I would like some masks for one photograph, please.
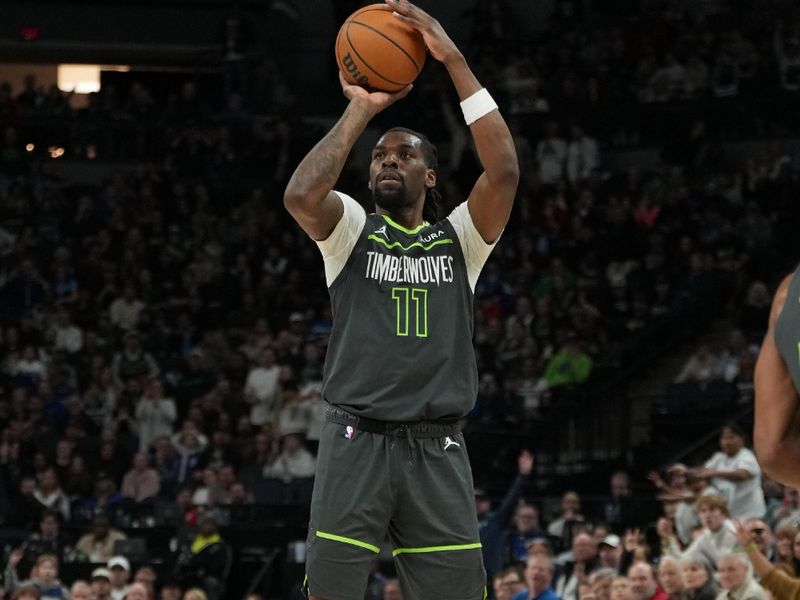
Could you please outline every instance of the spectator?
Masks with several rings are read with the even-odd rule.
[[[560,182],[563,176],[564,167],[567,154],[567,143],[559,136],[558,123],[551,121],[546,124],[544,137],[537,145],[536,156],[539,166],[539,178],[541,183],[546,184],[556,184]]]
[[[28,529],[35,527],[45,509],[35,496],[36,486],[36,482],[35,477],[25,477],[20,478],[18,492],[12,500],[10,504],[6,521],[15,523],[19,526]]]
[[[137,326],[140,314],[145,310],[146,306],[144,302],[137,298],[136,289],[133,284],[129,283],[124,286],[123,295],[115,299],[111,304],[109,308],[109,317],[112,325],[126,332],[134,330]]]
[[[253,405],[250,412],[250,420],[253,425],[260,426],[268,422],[275,423],[280,406],[279,381],[280,368],[276,363],[275,351],[271,348],[266,348],[260,352],[258,365],[249,371],[245,385],[245,398]]]
[[[636,527],[646,521],[645,511],[641,508],[642,500],[633,496],[630,484],[630,477],[623,471],[617,471],[611,475],[609,482],[610,496],[604,507],[604,518],[614,531],[620,531]]]
[[[182,374],[178,382],[175,393],[179,417],[187,414],[189,408],[196,399],[200,398],[214,389],[218,379],[209,369],[204,362],[204,354],[200,348],[195,348],[190,351],[187,360],[187,368]]]
[[[713,379],[716,371],[717,359],[708,345],[702,344],[698,349],[689,359],[685,364],[675,380],[675,383],[693,382],[703,384],[707,383]]]
[[[129,586],[127,594],[124,596],[125,600],[150,600],[151,596],[149,594],[147,586],[139,582],[135,582]]]
[[[92,515],[107,511],[122,501],[123,497],[117,490],[116,486],[112,478],[100,472],[97,480],[94,486],[94,493],[84,503],[83,512]]]
[[[621,576],[617,576],[611,581],[610,592],[610,600],[633,600],[633,595],[631,582],[627,577]]]
[[[567,145],[566,154],[566,172],[567,178],[572,185],[575,186],[588,179],[592,173],[599,165],[599,156],[597,142],[592,138],[585,134],[581,126],[577,125],[572,125],[570,129],[570,139]]]
[[[767,598],[762,587],[750,576],[750,562],[746,554],[738,553],[733,553],[721,557],[718,563],[719,581],[723,591],[717,596],[718,600],[728,600],[732,599],[743,600],[766,600]]]
[[[776,562],[776,558],[775,537],[770,527],[764,520],[757,518],[752,518],[744,521],[744,526],[751,535],[755,543],[758,545],[759,549],[770,562]]]
[[[517,593],[512,600],[558,600],[559,596],[556,594],[551,586],[553,579],[554,570],[552,561],[548,556],[541,554],[534,554],[528,558],[525,573],[525,581],[528,588]]]
[[[18,383],[31,389],[47,378],[47,367],[40,352],[31,345],[26,345],[23,350],[21,357],[10,366],[9,373]]]
[[[182,589],[179,583],[175,580],[168,580],[162,585],[159,596],[159,600],[181,600],[182,594]]]
[[[55,471],[52,467],[48,467],[38,475],[38,485],[34,491],[33,496],[44,508],[55,510],[60,513],[65,520],[69,520],[70,516],[70,505],[69,500],[61,488]]]
[[[800,551],[800,540],[798,540],[798,534],[800,531],[795,525],[787,524],[777,528],[775,534],[776,541],[775,548],[775,559],[770,561],[779,566],[792,576],[797,576],[800,572],[800,559],[795,551],[795,541],[798,541],[797,547]],[[763,552],[759,545],[759,550],[769,559],[769,555]],[[756,540],[755,536],[753,535],[754,540]]]
[[[301,395],[296,385],[292,382],[287,382],[284,386],[281,394],[282,404],[278,416],[278,429],[282,435],[293,433],[302,433],[305,437],[311,424],[314,400]]]
[[[586,519],[581,513],[581,504],[579,495],[574,491],[570,490],[563,494],[561,501],[561,512],[560,516],[552,521],[547,528],[547,534],[559,539],[564,547],[569,547],[576,527],[581,527],[586,523]]]
[[[30,534],[25,543],[25,560],[30,566],[40,554],[51,554],[55,556],[61,561],[65,560],[65,550],[69,544],[69,538],[61,530],[61,523],[62,517],[59,512],[48,509],[42,513],[39,523],[39,530]]]
[[[139,452],[133,456],[132,467],[124,476],[121,491],[122,496],[133,500],[136,502],[141,502],[148,499],[154,498],[158,495],[160,487],[158,472],[151,467],[148,455],[143,452]]]
[[[206,593],[202,589],[195,587],[187,590],[183,595],[183,600],[210,600]]]
[[[782,503],[769,514],[775,522],[777,527],[787,524],[797,523],[800,519],[800,494],[797,489],[786,487],[783,490],[783,494]]]
[[[616,573],[619,570],[622,556],[622,544],[619,536],[612,534],[608,534],[598,543],[598,564],[599,568],[613,569]]]
[[[589,575],[588,580],[592,594],[596,600],[610,600],[611,594],[612,582],[618,575],[618,570],[609,568],[597,568]]]
[[[232,556],[232,551],[230,547],[220,536],[218,519],[210,512],[199,516],[199,532],[192,542],[187,558],[179,558],[178,563],[179,572],[189,585],[199,585],[208,595],[208,600],[219,600],[224,597],[226,580],[231,566]]]
[[[514,515],[514,527],[508,534],[507,538],[508,554],[512,561],[524,562],[527,558],[528,552],[527,548],[530,541],[534,539],[541,538],[545,536],[539,524],[539,518],[537,509],[531,505],[522,503],[518,506]]]
[[[741,330],[736,329],[731,332],[728,343],[719,354],[717,358],[717,364],[715,370],[715,377],[730,383],[736,381],[740,374],[741,367],[757,357],[759,350],[758,345],[748,345],[745,336]]]
[[[667,555],[668,556],[662,556],[658,566],[658,581],[660,586],[665,592],[669,600],[680,600],[683,596],[684,588],[680,566],[678,561],[675,557]]]
[[[738,541],[744,549],[751,564],[755,575],[760,580],[760,584],[764,591],[769,592],[770,596],[779,599],[795,599],[800,597],[800,580],[790,575],[783,569],[769,562],[759,549],[751,535],[743,525],[736,521],[736,533]]]
[[[775,57],[777,62],[782,88],[787,91],[792,92],[800,91],[800,39],[794,29],[787,34],[780,20],[775,27],[773,42]]]
[[[717,452],[706,463],[702,476],[711,478],[717,488],[723,491],[730,490],[729,511],[732,516],[739,519],[762,518],[767,510],[761,485],[761,471],[755,456],[751,450],[745,447],[745,434],[738,425],[728,424],[722,430],[720,437],[721,452]]]
[[[188,480],[199,462],[200,456],[207,446],[208,442],[207,438],[198,429],[194,421],[189,420],[185,420],[182,429],[171,437],[170,441],[172,446],[177,452],[180,458],[178,470],[177,482],[182,483]]]
[[[195,506],[202,507],[214,506],[221,503],[223,499],[224,490],[218,478],[216,469],[211,468],[207,468],[202,471],[202,485],[196,489],[192,497],[192,502]]]
[[[573,338],[567,341],[559,352],[555,354],[545,367],[544,379],[549,390],[560,386],[572,386],[580,384],[587,380],[591,372],[593,364],[591,357],[580,349],[577,341]]]
[[[160,485],[160,490],[163,495],[170,496],[174,494],[178,482],[181,460],[177,452],[171,443],[169,438],[165,436],[161,436],[156,439],[153,444],[152,455],[152,465],[158,474]]]
[[[90,585],[85,580],[75,580],[72,584],[69,591],[69,600],[93,600],[94,596]]]
[[[83,333],[81,329],[74,324],[68,311],[64,310],[59,312],[54,326],[55,334],[55,349],[62,350],[71,355],[78,353],[83,348]]]
[[[6,572],[7,576],[6,586],[12,590],[32,586],[36,589],[43,600],[69,600],[69,590],[61,584],[58,578],[59,570],[59,562],[57,556],[50,554],[43,554],[36,559],[30,580],[19,582],[17,574],[16,567],[22,557],[22,551],[14,550],[9,559],[9,567]]]
[[[577,600],[578,583],[595,568],[597,561],[597,546],[593,536],[584,530],[576,533],[572,540],[572,557],[565,562],[561,573],[556,581],[555,588],[556,595],[562,600]]]
[[[111,366],[114,379],[117,385],[122,388],[132,379],[156,378],[159,374],[159,367],[152,355],[142,348],[140,335],[135,331],[131,330],[126,332],[124,339],[124,348],[114,355]]]
[[[524,570],[520,565],[513,565],[505,569],[495,576],[493,583],[494,600],[510,600],[519,594],[526,591],[526,586]]]
[[[491,511],[491,500],[487,493],[479,488],[475,488],[475,505],[479,528],[479,535],[482,546],[483,559],[489,580],[502,570],[503,541],[503,535],[513,510],[528,481],[534,465],[534,456],[526,451],[522,451],[517,460],[517,475],[510,486],[497,510]]]
[[[681,571],[685,594],[688,600],[709,600],[716,599],[718,591],[718,587],[714,579],[710,563],[709,564],[703,554],[687,553],[680,561]]]
[[[111,592],[110,592],[112,600],[124,600],[130,589],[129,583],[131,572],[130,563],[126,557],[117,555],[112,557],[107,564],[107,568],[110,574]]]
[[[26,585],[24,586],[20,586],[11,596],[12,600],[40,600],[41,596],[39,590],[35,586],[31,585]]]
[[[731,552],[736,547],[736,537],[732,522],[728,519],[729,515],[724,501],[720,496],[708,495],[700,498],[696,505],[703,530],[694,540],[683,554],[685,556],[703,557],[709,568],[716,564],[721,556]],[[676,547],[673,542],[671,548],[674,554]]]
[[[147,565],[145,565],[138,568],[134,576],[134,582],[139,583],[145,586],[147,593],[147,598],[151,600],[155,598],[157,575],[154,569]]]
[[[93,570],[91,576],[91,588],[94,600],[111,600],[111,575],[108,569],[104,567],[100,567]]]
[[[177,416],[175,402],[170,398],[165,398],[162,382],[158,379],[150,379],[145,389],[145,394],[137,403],[135,413],[138,425],[139,445],[140,451],[148,451],[152,443],[161,436],[172,436],[174,429],[174,424]]]
[[[634,600],[668,600],[668,595],[666,591],[659,586],[652,567],[648,564],[641,562],[636,562],[628,570],[628,578],[631,583],[631,590]]]
[[[297,478],[311,478],[314,474],[316,462],[314,456],[305,448],[301,434],[289,434],[282,437],[282,450],[272,464],[265,467],[263,473],[264,477],[272,477],[280,479],[287,483]]]
[[[692,534],[701,523],[695,505],[698,498],[705,495],[719,495],[719,491],[711,485],[708,477],[701,473],[687,470],[686,475],[687,489],[679,494],[674,518],[677,535],[682,545],[687,546],[692,540]]]
[[[94,518],[91,531],[81,537],[76,545],[76,551],[92,563],[106,563],[112,558],[114,545],[117,541],[127,539],[126,535],[120,531],[111,528],[109,520],[107,516],[103,514],[97,514]]]

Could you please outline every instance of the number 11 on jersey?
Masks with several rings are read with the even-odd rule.
[[[415,324],[415,335],[422,338],[427,337],[428,333],[427,322],[427,302],[428,290],[420,288],[393,287],[392,290],[392,299],[395,300],[396,312],[396,336],[409,337],[409,323],[412,319]]]

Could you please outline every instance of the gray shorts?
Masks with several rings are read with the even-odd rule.
[[[405,600],[480,600],[484,598],[486,577],[482,561],[471,471],[463,435],[449,426],[426,424],[387,433],[375,433],[359,430],[356,417],[332,408],[322,431],[312,500],[307,549],[307,588],[311,595],[330,600],[363,600],[370,570],[388,535]]]

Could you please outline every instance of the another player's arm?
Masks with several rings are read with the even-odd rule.
[[[291,177],[284,194],[284,205],[309,236],[316,240],[325,240],[330,234],[343,215],[343,206],[340,198],[332,190],[341,173],[348,155],[356,141],[374,116],[392,103],[408,94],[411,85],[395,94],[379,92],[371,93],[360,87],[348,84],[340,74],[340,81],[345,95],[350,101],[342,116],[334,126],[303,159]]]
[[[781,283],[774,298],[769,320],[769,326],[756,364],[754,381],[755,398],[754,446],[759,463],[767,474],[781,483],[800,488],[800,430],[798,394],[794,386],[788,369],[775,343],[775,328],[778,318],[786,301],[791,275]]]
[[[497,239],[508,221],[511,212],[519,178],[519,168],[512,136],[500,112],[495,110],[478,119],[470,127],[480,161],[484,169],[473,188],[468,199],[469,211],[476,228],[486,243],[492,243]],[[459,49],[449,37],[436,19],[406,0],[386,0],[400,17],[421,32],[431,56],[445,65],[461,101],[465,100],[482,88]]]

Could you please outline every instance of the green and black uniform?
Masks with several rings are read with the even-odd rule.
[[[333,326],[323,379],[323,396],[330,406],[321,437],[312,505],[307,558],[308,586],[311,594],[332,600],[362,600],[371,564],[388,534],[406,600],[478,600],[484,597],[485,574],[482,563],[471,471],[461,427],[477,395],[477,371],[472,345],[474,276],[471,280],[459,235],[450,218],[409,231],[385,216],[367,215],[346,261],[329,286],[333,312]],[[463,216],[469,214],[464,204],[452,214]],[[350,211],[352,199],[342,197]]]
[[[775,329],[775,342],[794,383],[796,389],[800,394],[800,266],[795,271],[787,292],[787,297],[776,324]]]

